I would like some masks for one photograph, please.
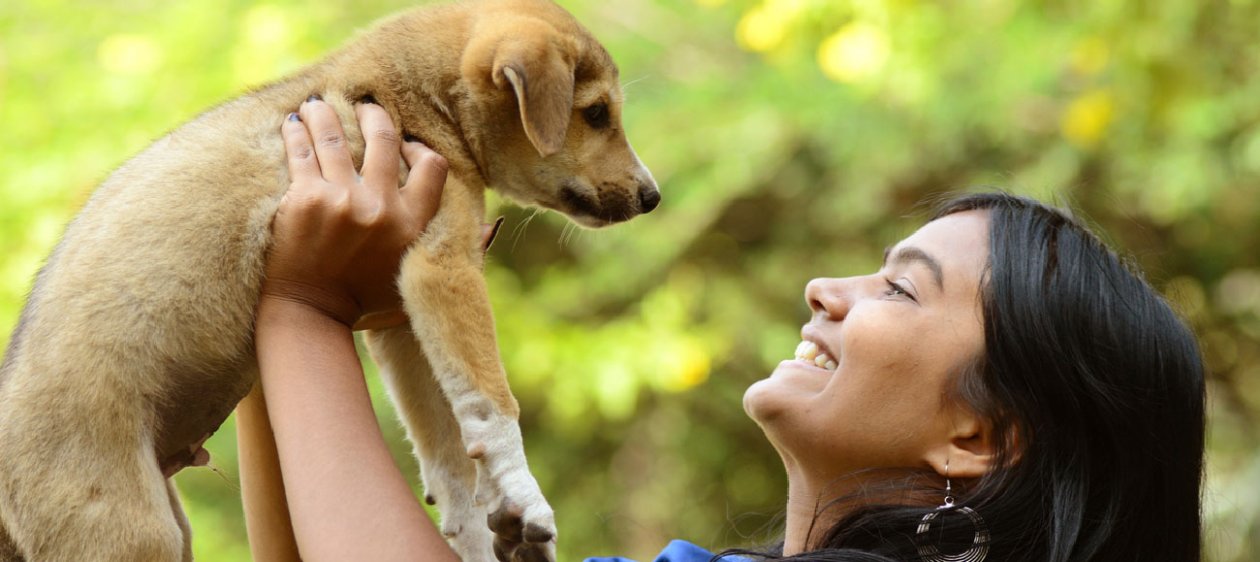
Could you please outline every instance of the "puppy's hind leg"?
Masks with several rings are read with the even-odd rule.
[[[441,509],[441,531],[465,562],[492,562],[494,558],[492,547],[493,537],[486,525],[487,515],[483,506],[473,500],[477,479],[477,467],[465,453],[460,436],[460,430],[447,400],[437,382],[416,338],[408,328],[370,331],[365,338],[371,355],[380,368],[382,377],[402,419],[420,467],[427,502]]]
[[[173,507],[147,431],[121,414],[98,426],[101,431],[91,431],[80,425],[78,435],[64,434],[57,419],[13,433],[6,428],[0,436],[0,450],[18,453],[0,458],[0,488],[2,517],[11,539],[28,560],[44,562],[101,561],[130,562],[134,561],[175,562],[187,559],[186,537],[172,512]]]

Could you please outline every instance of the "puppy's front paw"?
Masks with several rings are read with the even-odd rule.
[[[460,517],[452,518],[449,512],[444,513],[442,531],[452,547],[464,562],[494,562],[497,552],[492,546],[493,542],[497,540],[485,526],[478,520],[481,510],[469,510],[468,517]],[[458,524],[451,519],[459,519]],[[449,520],[452,524],[448,525]]]
[[[495,471],[493,465],[496,459],[494,455],[488,455],[478,460],[478,481],[476,497],[488,513],[486,522],[490,531],[494,533],[494,554],[502,562],[550,562],[555,560],[555,547],[556,531],[553,511],[543,496],[534,478],[525,467],[518,465],[505,471]]]
[[[509,500],[505,499],[498,508],[488,516],[488,526],[495,533],[494,546],[494,553],[500,562],[551,562],[555,560],[555,533],[553,517],[550,507],[544,503],[541,510],[536,510],[532,517],[527,517],[527,511]]]
[[[467,456],[476,462],[477,472],[475,503],[487,513],[485,521],[495,536],[494,549],[496,557],[503,562],[549,562],[555,559],[556,526],[552,509],[545,499],[537,482],[529,470],[515,416],[503,415],[488,405],[472,403],[465,410],[456,406]]]
[[[486,513],[485,504],[474,501],[473,480],[466,476],[473,471],[474,463],[455,455],[442,456],[430,450],[422,463],[422,479],[425,491],[425,502],[438,507],[441,512],[440,531],[464,562],[494,562],[495,558],[492,546],[494,535],[485,527]]]

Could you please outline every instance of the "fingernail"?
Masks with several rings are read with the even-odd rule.
[[[419,138],[409,133],[404,133],[403,138],[405,142],[417,142],[417,143],[421,142]]]
[[[321,101],[322,97],[318,94],[311,94],[306,100],[306,102]]]
[[[359,101],[361,103],[379,105],[377,101],[371,94],[367,94],[362,97]]]
[[[287,119],[289,121],[300,122],[301,120],[300,116],[296,113],[292,112],[288,114]]]

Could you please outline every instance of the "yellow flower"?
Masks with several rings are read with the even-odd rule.
[[[1097,145],[1114,119],[1115,107],[1114,97],[1109,90],[1101,89],[1088,92],[1071,101],[1061,118],[1060,125],[1063,136],[1070,142],[1082,148],[1089,149]]]
[[[762,5],[747,11],[737,24],[736,35],[739,42],[746,49],[757,52],[769,52],[781,44],[788,30],[789,19],[783,11],[773,9],[771,6]]]
[[[862,22],[853,22],[843,27],[822,42],[818,50],[818,58],[821,69],[830,79],[844,83],[856,83],[868,79],[883,69],[890,55],[890,48],[888,36],[881,28]]]

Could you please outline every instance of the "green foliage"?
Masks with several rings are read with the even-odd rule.
[[[963,2],[775,0],[563,0],[603,40],[620,64],[627,94],[626,130],[665,192],[660,211],[604,232],[573,231],[560,217],[491,203],[510,219],[487,266],[504,359],[520,400],[530,462],[559,515],[563,559],[614,552],[647,559],[672,536],[720,547],[765,542],[785,492],[778,458],[740,408],[741,391],[793,350],[806,311],[800,293],[810,277],[874,270],[884,247],[918,226],[915,204],[930,194],[986,184],[1073,204],[1137,259],[1201,333],[1211,374],[1212,433],[1206,509],[1209,559],[1224,562],[1250,560],[1260,548],[1260,444],[1254,429],[1260,410],[1260,269],[1254,251],[1260,242],[1260,82],[1254,29],[1260,29],[1260,8],[1254,0],[1038,2],[991,0]],[[159,135],[221,100],[311,62],[381,16],[406,6],[395,0],[356,2],[83,2],[19,2],[0,5],[0,179],[0,341],[6,341],[34,274],[69,218],[108,171]],[[248,558],[239,506],[232,425],[209,443],[221,473],[192,469],[177,477],[195,529],[198,560],[239,560]],[[406,472],[416,469],[373,372],[370,376],[384,428]]]

